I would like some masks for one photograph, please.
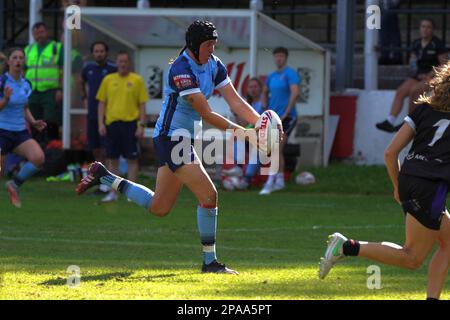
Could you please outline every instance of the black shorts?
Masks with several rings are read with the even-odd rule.
[[[0,130],[0,146],[1,154],[3,155],[11,153],[14,149],[26,141],[32,138],[30,134],[27,130],[19,131],[12,131],[1,129]]]
[[[125,158],[130,160],[137,159],[139,155],[139,149],[138,140],[135,135],[137,128],[137,121],[126,122],[122,121],[115,121],[106,127],[107,131],[106,140],[106,154],[107,158],[112,159],[117,159],[121,156]]]
[[[186,164],[192,163],[198,159],[193,146],[193,142],[191,138],[183,137],[179,137],[175,140],[172,140],[172,137],[168,136],[159,136],[153,138],[154,144],[154,149],[155,149],[158,162],[158,167],[161,167],[167,165],[172,172],[174,172],[179,168]],[[177,144],[182,143],[181,146]],[[175,146],[178,148],[174,150]]]
[[[106,143],[105,141],[105,137],[100,136],[98,128],[98,120],[96,119],[88,119],[87,124],[87,138],[88,150],[98,149],[104,147]]]
[[[448,183],[442,180],[431,180],[410,175],[400,174],[398,179],[399,185],[399,195],[403,211],[410,214],[424,226],[427,228],[434,230],[440,230],[441,220],[446,211],[446,199],[448,192]]]
[[[286,137],[289,137],[295,127],[297,122],[297,118],[288,116],[282,121],[283,129],[283,130],[286,135]]]

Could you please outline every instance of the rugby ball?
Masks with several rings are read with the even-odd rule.
[[[271,110],[268,110],[263,112],[255,125],[255,128],[258,129],[258,148],[269,156],[271,155],[272,150],[274,150],[276,144],[280,143],[280,133],[282,130],[282,122],[277,113]]]
[[[313,174],[309,172],[302,172],[297,175],[295,180],[297,184],[302,185],[310,185],[315,183],[316,182],[315,178]]]

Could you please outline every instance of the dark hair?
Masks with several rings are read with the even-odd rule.
[[[2,52],[0,50],[0,75],[1,75],[6,71],[7,65],[7,59],[6,55]]]
[[[281,53],[286,54],[284,55],[288,56],[288,50],[284,47],[278,47],[274,49],[272,53],[274,54]]]
[[[248,80],[247,85],[247,87],[251,80],[252,81],[256,81],[261,88],[262,90],[264,87],[264,85],[260,78],[256,77],[253,77]],[[248,93],[248,91],[247,90],[246,99],[249,104],[251,104],[253,103],[253,99]]]
[[[120,52],[119,50],[116,56],[117,57],[120,55],[127,55],[130,61],[131,59],[131,57],[128,51],[124,50],[120,50]]]
[[[33,30],[37,29],[41,27],[43,27],[47,29],[47,25],[43,22],[37,22],[33,25],[32,30]]]
[[[25,55],[24,49],[20,47],[13,47],[9,49],[8,48],[6,55],[6,59],[3,68],[3,73],[9,71],[9,66],[6,61],[9,60],[9,59],[14,52],[19,51],[23,53]]]
[[[107,44],[105,42],[101,41],[96,41],[92,43],[90,47],[90,52],[93,53],[94,49],[95,46],[98,45],[103,45],[106,52],[109,52],[109,48]]]
[[[421,19],[421,22],[419,23],[425,22],[423,21],[427,21],[430,22],[434,30],[436,26],[436,25],[434,20],[431,18],[428,17],[426,18]]]

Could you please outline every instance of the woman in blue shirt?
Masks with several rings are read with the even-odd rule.
[[[21,48],[12,48],[7,55],[7,72],[2,75],[0,79],[0,147],[2,156],[12,152],[28,160],[15,177],[6,183],[6,187],[13,205],[17,207],[21,207],[21,203],[18,191],[19,187],[28,179],[40,170],[44,162],[44,154],[38,143],[32,139],[26,127],[26,122],[39,131],[45,130],[46,124],[43,120],[35,120],[28,107],[28,98],[32,91],[30,83],[22,75],[25,57],[24,52]]]
[[[217,32],[214,25],[207,21],[196,21],[191,24],[186,32],[186,44],[179,56],[171,65],[165,79],[164,102],[155,130],[153,139],[159,162],[155,192],[143,186],[124,179],[109,172],[101,163],[95,162],[90,167],[88,176],[77,186],[77,193],[81,194],[89,188],[100,183],[105,184],[124,194],[131,200],[156,215],[162,217],[167,215],[172,208],[183,185],[187,186],[195,195],[199,203],[197,210],[197,220],[203,251],[203,261],[202,272],[236,274],[238,273],[217,261],[215,248],[217,220],[217,190],[194,151],[191,141],[194,137],[194,126],[201,125],[201,119],[222,130],[255,130],[245,129],[212,110],[207,100],[215,90],[219,91],[229,105],[232,111],[251,124],[256,124],[260,115],[242,98],[238,94],[233,86],[223,63],[213,54],[217,40]],[[187,148],[178,148],[187,140]],[[183,157],[181,163],[177,157]]]

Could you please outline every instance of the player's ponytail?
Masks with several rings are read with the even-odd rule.
[[[434,68],[434,76],[428,83],[429,89],[427,92],[423,92],[420,96],[414,103],[417,104],[428,104],[434,109],[438,111],[445,112],[450,112],[450,61],[438,68]]]
[[[180,57],[187,48],[186,44],[180,51],[179,54]]]

